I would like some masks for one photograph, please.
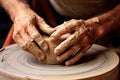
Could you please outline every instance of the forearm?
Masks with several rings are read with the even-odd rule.
[[[100,19],[102,24],[104,25],[104,23],[106,27],[109,27],[104,29],[107,29],[111,32],[116,30],[119,29],[120,29],[120,4],[117,6],[112,10],[100,16],[99,15],[99,19]]]
[[[119,25],[120,19],[120,5],[118,5],[118,6],[114,8],[114,9],[99,16],[98,15],[99,22],[94,23],[91,25],[95,25],[91,27],[93,30],[93,34],[96,39],[98,39],[107,34],[109,34],[109,33],[118,29],[120,29],[120,23]],[[85,22],[91,22],[92,21],[92,17],[91,19],[89,19]]]
[[[23,8],[24,10],[29,7],[28,6],[24,1],[25,0],[0,0],[0,3],[6,11],[10,16],[13,22],[15,18],[18,14],[23,12]]]

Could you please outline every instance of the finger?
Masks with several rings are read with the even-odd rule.
[[[60,40],[64,40],[68,38],[71,34],[69,33],[67,34],[66,34],[60,37]]]
[[[58,40],[55,41],[51,40],[53,39],[49,37],[49,39],[53,42],[57,42],[60,41],[60,43],[68,38],[71,34],[67,33],[69,34],[66,34],[60,37]]]
[[[21,47],[22,49],[27,51],[31,53],[37,57],[40,59],[38,60],[43,60],[45,57],[44,53],[43,53],[33,41],[33,39],[31,39],[31,38],[27,32],[26,30],[27,26],[24,26],[24,29],[18,31],[21,33],[19,34],[21,37],[23,43]]]
[[[71,65],[78,61],[84,54],[90,47],[92,45],[88,45],[86,46],[85,46],[79,51],[78,52],[73,58],[65,62],[65,65],[68,65],[66,66]]]
[[[46,57],[45,56],[42,51],[38,48],[34,42],[29,43],[31,42],[26,43],[26,41],[24,41],[24,40],[18,32],[17,33],[15,32],[13,37],[16,42],[22,49],[27,51],[31,53],[37,57],[38,58],[40,59],[38,60],[42,60]],[[31,41],[33,40],[28,40]]]
[[[25,44],[23,40],[22,39],[21,35],[17,32],[13,32],[13,38],[14,40],[20,47],[24,45],[22,44]]]
[[[54,53],[57,55],[59,55],[69,47],[74,44],[77,44],[75,43],[79,40],[80,34],[80,32],[78,31],[68,37],[66,40],[61,43],[54,49]]]
[[[32,54],[37,57],[38,60],[41,61],[45,59],[45,54],[41,51],[43,50],[40,50],[36,44],[31,40],[32,41],[30,41],[25,45],[22,47],[26,49],[26,51],[30,52]]]
[[[71,46],[68,50],[61,55],[57,57],[57,61],[62,62],[67,59],[71,56],[75,55],[81,48],[81,47],[83,44],[81,43],[87,44],[85,42],[86,42],[86,39],[85,37],[84,40],[82,41],[83,38],[80,38],[78,43],[76,43],[76,44]],[[85,41],[84,43],[83,41],[84,41]],[[81,37],[82,37],[82,36],[81,35]]]
[[[62,24],[58,26],[57,25],[56,31],[52,33],[50,37],[54,40],[53,41],[60,38],[60,36],[64,35],[65,34],[70,33],[74,31],[75,26],[68,24],[64,23]]]
[[[44,51],[46,51],[48,48],[47,42],[46,42],[36,28],[32,25],[30,25],[27,29],[29,34],[31,37],[32,38],[33,38],[37,45]]]
[[[72,19],[72,20],[65,22],[62,24],[56,27],[56,31],[51,34],[51,37],[53,40],[54,41],[60,37],[61,36],[65,34],[70,33],[76,30],[81,26],[81,22],[78,20]]]
[[[38,15],[37,17],[37,23],[41,31],[43,31],[45,33],[49,34],[49,35],[53,33],[55,30],[56,29],[51,27],[46,23],[45,22],[42,18],[41,19]]]
[[[28,36],[27,32],[25,32],[26,29],[26,25],[24,25],[24,27],[23,25],[21,29],[21,26],[14,27],[13,38],[17,44],[19,44],[20,47],[27,43],[30,37]]]
[[[29,35],[26,30],[27,26],[24,26],[23,29],[19,30],[19,32],[24,42],[26,43],[31,39]]]
[[[73,46],[67,51],[61,55],[57,57],[57,60],[58,62],[62,62],[68,58],[72,55],[76,53],[77,53],[80,48],[81,45],[77,43],[78,44],[76,44]]]

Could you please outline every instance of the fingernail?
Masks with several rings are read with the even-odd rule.
[[[37,60],[41,62],[46,58],[44,57],[46,56],[42,55],[36,59],[39,59]]]
[[[66,67],[67,66],[71,65],[71,63],[72,62],[68,61],[66,62],[65,63]]]
[[[50,36],[50,37],[54,37],[54,33],[53,32]]]
[[[54,41],[54,38],[52,37],[49,38],[51,39],[49,40]]]
[[[61,59],[61,57],[57,56],[56,59],[58,61],[62,60]]]
[[[58,55],[60,51],[58,50],[60,49],[55,49],[54,52],[55,55]]]
[[[42,60],[45,59],[45,55],[41,55],[40,59]]]
[[[51,41],[55,41],[55,38],[51,36],[50,39]]]
[[[44,41],[39,45],[41,45],[41,49],[43,49],[45,51],[49,50],[48,49],[48,45],[46,41]]]

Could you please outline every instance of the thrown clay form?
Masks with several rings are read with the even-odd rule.
[[[52,42],[49,38],[44,36],[44,38],[48,44],[48,48],[49,47],[47,51],[44,52],[46,57],[45,59],[41,61],[42,63],[49,64],[60,64],[56,59],[56,55],[54,54],[54,50],[57,45],[58,45],[60,41],[54,42]]]

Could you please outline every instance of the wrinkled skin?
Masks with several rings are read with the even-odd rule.
[[[45,59],[44,50],[45,52],[48,48],[47,42],[43,39],[43,36],[39,33],[38,29],[45,33],[50,34],[54,31],[54,29],[50,27],[50,26],[45,23],[45,21],[34,12],[32,10],[28,9],[29,10],[25,10],[17,15],[17,17],[15,18],[13,26],[14,26],[13,38],[18,45],[23,49],[31,53],[36,56],[39,60],[41,60]]]
[[[65,22],[61,25],[58,26],[58,30],[57,27],[55,32],[51,34],[51,39],[52,41],[56,41],[61,37],[64,35],[69,33],[70,35],[62,42],[54,49],[54,53],[58,56],[57,59],[58,62],[62,62],[66,61],[65,64],[66,65],[71,65],[78,61],[91,46],[95,40],[95,38],[93,38],[93,30],[95,30],[91,28],[93,27],[88,27],[89,25],[92,26],[94,25],[94,22],[91,21],[94,19],[92,19],[86,23],[84,20],[84,22],[82,21],[81,23],[81,20],[77,20],[73,19],[72,20]],[[66,60],[67,58],[67,62]],[[90,24],[87,24],[88,23]],[[70,58],[71,57],[73,58]]]
[[[119,6],[120,7],[119,5],[118,7],[111,11],[106,13],[99,16],[98,15],[99,20],[95,18],[94,17],[89,19],[82,22],[80,21],[82,20],[77,20],[73,19],[62,24],[54,28],[52,28],[48,25],[45,22],[45,21],[34,12],[28,9],[23,11],[16,15],[14,22],[14,32],[13,36],[14,40],[18,43],[20,47],[36,56],[39,61],[44,60],[45,58],[45,53],[43,53],[49,49],[48,45],[49,45],[43,37],[44,36],[40,34],[37,29],[38,29],[41,31],[50,35],[51,33],[50,39],[53,43],[56,42],[56,43],[60,40],[62,41],[55,47],[54,52],[57,57],[57,61],[60,62],[64,62],[65,60],[65,65],[71,65],[75,63],[80,59],[96,40],[109,33],[110,33],[111,30],[115,30],[119,28],[119,19],[119,14],[116,13],[120,10]],[[114,18],[114,15],[118,16],[118,17]],[[63,36],[66,35],[67,35],[67,37]],[[99,21],[100,19],[100,23]],[[37,42],[37,46],[36,44]]]
[[[34,55],[40,60],[46,59],[45,58],[44,52],[48,50],[49,49],[48,45],[49,45],[44,38],[44,36],[39,33],[38,29],[42,32],[46,33],[50,35],[52,33],[51,38],[50,36],[50,41],[55,42],[57,43],[60,39],[58,38],[62,38],[63,41],[54,49],[54,53],[58,56],[57,59],[57,61],[61,62],[66,61],[66,62],[64,63],[67,65],[71,65],[73,64],[81,58],[87,50],[88,50],[95,40],[99,39],[102,36],[109,33],[110,32],[116,30],[120,28],[120,23],[119,25],[120,19],[120,5],[116,6],[114,9],[99,16],[100,22],[101,23],[98,23],[94,22],[94,18],[84,21],[84,25],[82,24],[81,24],[80,20],[71,20],[65,23],[60,25],[53,29],[48,25],[45,22],[45,21],[34,12],[30,9],[26,3],[24,3],[24,0],[0,0],[0,3],[5,10],[7,11],[11,18],[13,22],[14,29],[13,38],[18,45],[23,49],[27,51],[28,51]],[[69,59],[67,61],[66,60],[69,57],[73,57]],[[66,37],[62,35],[67,34],[67,37]],[[88,29],[86,28],[89,27]]]
[[[47,25],[43,19],[39,17],[36,13],[30,10],[31,11],[27,10],[23,15],[21,14],[15,19],[14,24],[14,31],[13,38],[20,47],[25,50],[31,53],[36,56],[39,61],[45,60],[46,55],[45,54],[46,51],[50,51],[48,46],[50,45],[44,39],[43,33],[42,35],[41,35],[38,30],[39,29],[43,32],[48,34],[50,35],[53,31],[54,33],[50,36],[53,37],[49,39],[51,39],[57,43],[57,41],[60,41],[62,39],[63,42],[62,42],[55,48],[54,53],[58,56],[57,59],[58,62],[62,62],[68,58],[72,56],[75,56],[69,60],[64,64],[68,65],[72,65],[73,64],[81,58],[85,52],[89,49],[93,42],[92,39],[89,34],[84,25],[83,26],[80,20],[75,20],[73,19],[58,26],[53,29],[48,25]],[[62,36],[66,34],[69,35],[66,37]],[[64,52],[67,48],[68,50],[65,52]],[[37,42],[37,46],[36,44]],[[55,39],[52,39],[53,38]]]

